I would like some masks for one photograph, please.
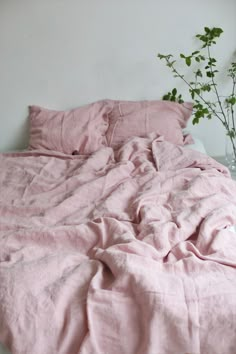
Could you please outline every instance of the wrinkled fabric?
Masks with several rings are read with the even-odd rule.
[[[30,151],[0,155],[0,341],[15,354],[100,354],[225,353],[236,353],[236,234],[228,228],[236,223],[236,184],[230,177],[228,170],[208,156],[173,145],[154,135],[144,138],[133,138],[115,152],[110,148],[102,148],[89,157],[80,155],[70,156],[50,151]]]
[[[30,125],[29,134],[29,150],[42,149],[53,150],[68,154],[72,154],[76,151],[81,154],[90,154],[107,145],[105,135],[109,125],[108,113],[111,111],[112,107],[107,101],[102,100],[70,110],[64,111],[51,110],[37,106],[29,106],[29,121]]]
[[[181,146],[194,143],[190,134],[183,135],[183,128],[186,128],[188,122],[192,114],[193,104],[189,102],[187,102],[180,104],[176,102],[161,100],[128,101],[111,100],[107,100],[107,104],[113,106],[113,108],[109,114],[109,126],[106,132],[107,145],[115,149],[121,146],[128,138],[136,136],[141,137],[145,136],[150,133],[155,132],[164,137],[167,141]]]

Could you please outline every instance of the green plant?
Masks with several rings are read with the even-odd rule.
[[[227,96],[222,96],[219,91],[219,83],[217,80],[219,73],[217,66],[217,60],[212,55],[211,47],[216,44],[216,41],[224,31],[220,28],[212,28],[204,27],[204,34],[197,34],[196,38],[201,42],[201,46],[199,50],[194,51],[189,55],[180,54],[180,59],[187,67],[192,69],[191,74],[191,79],[188,79],[185,75],[181,73],[177,67],[177,61],[172,54],[164,55],[159,53],[158,58],[165,61],[166,66],[172,71],[174,77],[182,79],[186,85],[193,101],[193,124],[198,124],[202,118],[212,119],[213,118],[218,118],[226,130],[226,133],[229,137],[232,144],[234,158],[236,161],[236,145],[235,141],[236,135],[235,109],[236,101],[236,62],[232,62],[226,71],[226,75],[230,78],[232,84],[230,92]],[[177,89],[174,88],[162,97],[163,99],[182,103],[184,102],[182,95],[178,93]],[[189,76],[189,71],[187,73]]]

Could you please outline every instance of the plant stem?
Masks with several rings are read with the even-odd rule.
[[[234,115],[234,111],[233,104],[231,104],[231,116],[234,132],[235,134],[235,126]],[[234,141],[234,138],[232,138],[231,141],[233,148],[235,160],[236,160],[236,149]],[[232,97],[234,97],[235,91],[235,87],[236,83],[235,79],[233,79]]]
[[[212,108],[212,107],[205,99],[201,94],[197,93],[196,94],[205,104],[210,110],[221,122],[228,132],[230,132],[230,125],[228,121],[222,106],[216,84],[213,77],[211,77],[212,82],[214,89],[214,91],[217,97],[217,102],[219,106],[220,110],[220,112],[218,112]],[[167,57],[166,60],[168,64],[172,69],[174,74],[175,74],[184,81],[187,86],[192,90],[193,90],[193,88],[191,84],[185,79],[183,75],[181,75]],[[236,148],[234,139],[230,134],[229,136],[233,149],[234,157],[236,161]],[[231,104],[231,111],[233,126],[235,129],[235,123],[233,118],[234,114],[233,108]],[[236,84],[234,80],[233,91],[232,95],[233,94],[234,94]],[[208,51],[209,59],[211,58],[209,49],[208,47]],[[210,64],[210,68],[212,74],[213,72],[212,67]],[[223,119],[219,116],[222,115]]]
[[[223,109],[220,98],[218,93],[217,86],[214,79],[214,74],[212,68],[212,64],[209,65],[211,73],[212,74],[211,79],[214,89],[215,93],[217,97],[217,101],[219,105],[220,109],[226,123],[227,125],[227,121],[226,116]],[[208,58],[211,59],[212,59],[210,52],[210,49],[208,44],[207,48],[208,54]]]
[[[211,74],[211,79],[214,89],[214,91],[217,97],[217,101],[219,105],[221,112],[221,113],[224,118],[225,123],[224,125],[227,131],[230,132],[230,122],[228,121],[223,108],[222,105],[220,98],[214,78],[214,74],[212,68],[212,64],[208,64],[212,75]],[[229,135],[233,149],[234,157],[236,161],[236,148],[234,139],[235,138],[230,135]],[[235,129],[234,114],[233,109],[233,105],[231,105],[231,115],[233,127],[233,129]],[[208,44],[207,46],[208,58],[211,63],[212,56],[211,58],[210,48]],[[235,83],[234,81],[233,88],[233,93],[231,94],[234,94]]]
[[[221,122],[225,127],[225,123],[224,121],[217,112],[211,106],[204,98],[201,94],[196,93],[198,97],[202,100],[211,111]],[[194,89],[191,84],[190,84],[185,80],[184,76],[180,74],[174,66],[173,66],[168,58],[166,58],[167,63],[170,65],[174,73],[185,82],[186,85],[192,90]],[[227,125],[227,122],[226,123]]]
[[[234,132],[235,130],[235,126],[234,115],[234,111],[233,104],[231,104],[231,114],[233,126]],[[232,92],[232,96],[233,98],[235,94],[235,90],[236,82],[235,77],[233,77],[233,83]]]

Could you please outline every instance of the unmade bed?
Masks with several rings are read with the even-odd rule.
[[[30,133],[29,150],[0,154],[0,342],[14,354],[151,354],[180,353],[235,354],[236,342],[236,235],[231,228],[236,222],[236,183],[231,179],[228,169],[205,154],[201,144],[201,152],[194,150],[196,146],[190,135],[184,135],[183,131],[191,115],[191,105],[159,101],[132,102],[104,100],[66,112],[53,111],[34,106],[30,106]]]

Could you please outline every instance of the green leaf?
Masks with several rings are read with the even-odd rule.
[[[165,55],[158,53],[157,56],[158,58],[168,60],[172,57],[174,56],[171,54]]]
[[[191,66],[191,57],[186,57],[185,60],[187,66]]]
[[[199,122],[199,118],[194,117],[192,121],[193,125],[200,123]]]
[[[209,113],[209,112],[208,108],[205,108],[202,110],[202,114],[205,115]]]
[[[171,95],[172,94],[168,93],[166,94],[161,98],[164,100],[169,101],[171,96]]]
[[[234,139],[236,135],[235,131],[232,129],[233,130],[229,130],[227,133],[227,134],[230,138]]]
[[[201,88],[202,91],[205,91],[210,92],[211,90],[211,85],[209,84],[203,84]]]
[[[210,58],[209,62],[212,63],[216,63],[218,61],[214,58]]]
[[[174,95],[174,97],[177,93],[177,89],[175,87],[172,91],[172,95]]]
[[[214,73],[210,72],[212,71],[207,71],[206,73],[207,77],[211,78],[214,77]]]
[[[228,98],[224,101],[227,101],[225,102],[233,106],[234,105],[236,104],[236,96],[231,96],[233,97]]]
[[[200,77],[204,76],[202,74],[202,72],[199,68],[195,73],[196,76]]]

